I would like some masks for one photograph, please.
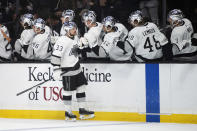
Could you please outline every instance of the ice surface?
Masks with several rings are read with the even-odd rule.
[[[165,123],[142,123],[136,122],[138,123],[130,122],[121,122],[101,121],[95,121],[79,120],[75,122],[67,122],[63,120],[48,120],[28,119],[10,119],[0,118],[0,131],[197,131],[197,124],[175,124],[169,123],[171,124]]]

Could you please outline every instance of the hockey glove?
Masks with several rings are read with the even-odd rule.
[[[87,39],[83,37],[81,37],[78,44],[78,47],[81,49],[88,47],[89,44]]]
[[[53,44],[55,44],[58,38],[58,36],[51,36],[50,38],[50,42]]]

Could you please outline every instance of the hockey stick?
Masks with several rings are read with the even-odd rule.
[[[53,79],[50,79],[46,80],[31,87],[20,92],[15,95],[18,96],[28,91],[33,89],[34,88],[43,84]],[[68,71],[64,72],[59,75],[61,76],[68,72]]]
[[[48,79],[48,80],[42,82],[31,87],[20,92],[15,95],[18,96],[28,91],[33,89],[34,88],[47,82],[51,80],[52,79]]]

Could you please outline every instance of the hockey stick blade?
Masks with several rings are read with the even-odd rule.
[[[18,96],[34,88],[47,82],[51,80],[51,79],[44,81],[31,87],[20,92],[15,95]]]

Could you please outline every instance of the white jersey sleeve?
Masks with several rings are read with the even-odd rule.
[[[112,48],[112,47],[116,46],[116,44],[119,40],[119,35],[121,34],[114,32],[110,32],[112,33],[107,33],[104,37],[104,39],[101,45],[101,47],[103,47],[105,49],[106,53],[109,53]]]
[[[32,41],[34,36],[35,36],[35,31],[34,33],[33,29],[28,29],[24,30],[21,34],[20,41],[22,45],[30,45]]]
[[[52,54],[56,56],[61,58],[62,57],[66,47],[66,45],[64,45],[62,41],[63,41],[61,37],[56,41],[56,42],[54,46],[54,50]]]
[[[135,30],[131,30],[128,35],[128,38],[125,40],[128,41],[131,45],[132,47],[136,47],[138,44],[138,39],[136,33],[136,31]]]
[[[77,41],[78,42],[76,39],[73,40],[65,36],[61,36],[57,41],[54,46],[54,50],[52,54],[51,64],[52,62],[54,66],[55,65],[60,65],[61,68],[69,67],[73,67],[78,61],[79,60],[78,58],[78,54],[76,50],[78,47]]]
[[[66,34],[66,32],[63,27],[65,26],[62,25],[60,32],[60,36],[65,36]]]
[[[35,35],[35,31],[34,33],[33,29],[27,29],[23,31],[19,40],[19,43],[21,43],[22,48],[21,52],[21,56],[27,59],[34,59],[33,51],[32,42]],[[26,46],[28,47],[25,47]]]
[[[160,43],[160,45],[163,46],[167,44],[168,42],[168,40],[166,36],[161,32],[160,31],[158,27],[153,23],[149,23],[150,27],[151,25],[152,27],[155,31],[154,35],[155,41],[161,42]]]
[[[6,40],[6,37],[5,39],[1,31],[0,32],[0,57],[7,58],[5,59],[10,59],[11,55],[11,47],[10,43]],[[3,25],[2,24],[0,28],[6,35],[7,36],[9,37],[9,33],[7,27]]]
[[[115,26],[117,27],[120,34],[120,39],[119,37],[120,41],[125,41],[125,37],[126,38],[128,34],[128,30],[127,29],[124,25],[120,23],[116,23]]]
[[[39,34],[35,36],[32,42],[32,46],[34,51],[34,55],[36,60],[40,60],[49,59],[50,55],[51,57],[52,47],[50,43],[50,35],[47,33],[43,33],[45,34]]]
[[[182,50],[185,45],[187,42],[186,38],[184,41],[183,37],[184,33],[182,32],[183,31],[178,28],[174,28],[171,34],[171,42],[172,44],[176,44],[178,46],[179,50]]]
[[[84,39],[85,37],[88,41],[90,49],[91,48],[95,47],[96,45],[100,45],[101,43],[101,36],[100,38],[102,29],[102,24],[97,22],[97,26],[93,27],[90,28],[87,33],[84,34]]]
[[[184,23],[188,29],[189,33],[192,34],[194,33],[194,30],[192,24],[190,20],[186,18],[183,18],[183,21],[186,23]]]
[[[52,31],[50,27],[46,25],[45,28],[45,34],[52,35]]]

